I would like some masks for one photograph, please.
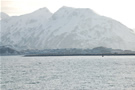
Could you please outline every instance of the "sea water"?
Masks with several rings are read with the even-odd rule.
[[[13,56],[1,56],[0,63],[1,61],[1,66],[0,70],[1,74],[0,78],[1,90],[135,90],[135,56],[107,56],[103,57],[99,56],[67,56],[39,57],[33,57]]]

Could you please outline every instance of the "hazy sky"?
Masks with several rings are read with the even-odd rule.
[[[15,15],[19,15],[27,13],[30,13],[38,9],[43,7],[47,7],[51,12],[55,12],[57,10],[61,7],[63,6],[67,6],[81,8],[89,8],[96,12],[97,13],[101,15],[107,16],[119,21],[130,28],[135,28],[135,0],[1,0],[1,11],[6,13],[11,16]]]

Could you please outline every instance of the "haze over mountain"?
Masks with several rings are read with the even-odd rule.
[[[77,8],[65,7],[60,8],[58,11],[53,14],[46,8],[43,8],[36,11],[32,13],[20,16],[15,17],[11,17],[7,19],[2,19],[1,22],[2,26],[1,37],[1,45],[9,45],[13,47],[21,50],[22,49],[55,49],[60,48],[58,49],[65,48],[84,48],[82,49],[88,48],[92,49],[93,48],[102,46],[103,47],[111,48],[115,49],[134,50],[135,50],[135,33],[130,29],[119,22],[110,18],[96,14],[95,12],[87,8]]]
[[[135,33],[135,28],[133,29],[134,31]]]

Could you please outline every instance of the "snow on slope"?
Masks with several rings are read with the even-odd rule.
[[[32,45],[36,43],[35,40],[38,40],[39,37],[42,32],[39,31],[42,29],[43,29],[47,21],[52,15],[52,13],[46,8],[42,8],[38,10],[29,14],[19,16],[15,16],[10,18],[7,20],[1,20],[1,33],[2,37],[1,35],[2,44],[5,45],[11,45],[15,47],[17,47],[21,49],[31,48],[31,44]],[[35,48],[34,46],[33,48]]]
[[[135,33],[131,30],[125,26],[121,24],[121,23],[114,20],[97,14],[91,10],[87,8],[82,9],[78,8],[62,7],[55,13],[53,15],[47,10],[47,12],[43,12],[47,9],[42,9],[37,11],[30,14],[17,17],[14,17],[10,18],[8,22],[4,23],[4,25],[2,25],[2,30],[4,30],[2,34],[2,40],[3,44],[8,45],[18,46],[21,49],[43,49],[70,48],[93,48],[101,46],[116,49],[124,49],[135,50]],[[4,22],[3,20],[2,23]]]
[[[0,12],[0,20],[9,18],[10,16],[3,12]]]
[[[43,44],[45,44],[45,48],[92,48],[101,46],[106,47],[117,49],[126,49],[135,50],[135,33],[133,33],[130,29],[118,22],[112,19],[102,16],[99,15],[95,13],[91,10],[86,8],[87,9],[79,9],[67,7],[62,7],[54,14],[53,15],[50,21],[48,22],[46,27],[44,33],[48,33],[42,41]]]

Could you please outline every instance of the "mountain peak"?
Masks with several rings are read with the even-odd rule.
[[[73,7],[63,6],[59,9],[76,9]]]
[[[3,12],[0,12],[0,20],[4,19],[9,18],[9,15]]]
[[[44,7],[42,8],[41,8],[33,12],[26,14],[20,16],[23,17],[30,19],[31,18],[40,18],[44,19],[49,18],[52,16],[52,13],[49,11],[50,10],[45,7]]]
[[[37,11],[43,11],[50,12],[48,8],[44,7],[42,8],[41,8]]]
[[[80,16],[82,18],[86,17],[84,18],[91,16],[91,17],[95,17],[99,15],[97,14],[92,10],[88,8],[76,8],[64,6],[62,7],[56,12],[52,15],[52,19],[57,20],[55,19],[61,18],[63,19],[66,18],[64,19],[69,18],[75,17],[78,21]]]
[[[64,9],[69,10],[73,9],[71,10],[88,10],[94,12],[92,9],[88,8],[75,8],[66,6],[62,6],[59,10]]]
[[[65,11],[63,12],[72,11],[76,9],[72,7],[63,6],[56,12],[63,11],[61,12]]]
[[[96,15],[96,13],[92,10],[89,8],[76,8],[64,6],[63,6],[55,13],[60,12],[58,13],[63,12],[64,14],[67,13],[74,13],[83,14],[87,14],[85,13],[92,15],[92,14]]]
[[[44,7],[42,8],[41,8],[33,12],[34,13],[41,13],[42,12],[51,13],[48,8]]]

